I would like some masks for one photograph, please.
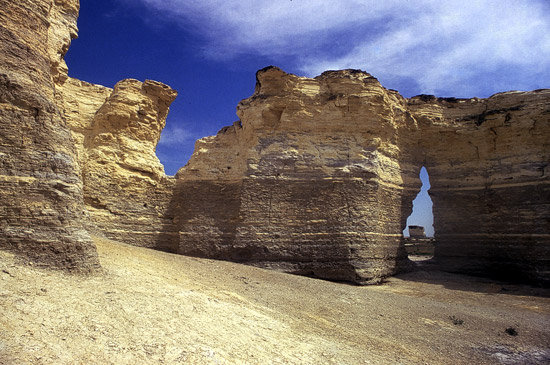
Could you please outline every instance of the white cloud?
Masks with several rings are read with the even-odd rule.
[[[184,129],[180,127],[171,125],[167,125],[161,132],[161,137],[159,141],[158,145],[163,147],[167,147],[180,145],[185,143],[189,143],[189,141],[193,141],[196,139],[194,135],[188,132]]]
[[[397,84],[385,86],[399,88],[400,84],[413,83],[418,90],[425,93],[452,94],[459,96],[480,96],[507,89],[526,89],[549,87],[550,73],[550,7],[542,0],[447,0],[386,1],[372,0],[235,0],[140,0],[151,8],[174,19],[183,27],[201,37],[205,43],[204,52],[208,57],[230,60],[244,54],[267,56],[283,68],[298,69],[308,76],[314,76],[327,69],[362,68],[379,78]]]

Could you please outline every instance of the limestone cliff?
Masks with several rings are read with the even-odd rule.
[[[176,91],[156,81],[122,80],[112,89],[69,78],[63,58],[76,31],[78,0],[0,1],[0,246],[43,265],[86,271],[100,267],[87,230],[129,243],[187,254],[235,261],[278,270],[330,279],[370,283],[410,266],[400,235],[420,186],[418,171],[426,165],[431,178],[437,242],[435,256],[444,269],[550,284],[550,223],[550,90],[500,93],[487,99],[438,98],[424,95],[406,99],[394,91],[385,89],[373,76],[358,70],[328,71],[313,79],[295,76],[270,66],[258,72],[255,93],[236,108],[240,120],[213,136],[198,141],[190,162],[178,172],[177,179],[167,177],[154,152]]]
[[[41,265],[84,271],[92,271],[98,268],[99,264],[94,245],[84,227],[85,215],[82,191],[82,181],[74,143],[62,113],[58,108],[59,96],[57,92],[58,83],[67,77],[63,57],[76,31],[76,21],[79,5],[77,0],[48,0],[18,1],[0,0],[0,202],[0,248],[11,250]]]
[[[162,83],[151,81],[123,80],[112,89],[68,77],[64,56],[77,31],[76,24],[79,5],[77,0],[27,1],[19,2],[0,1],[2,62],[0,70],[1,143],[0,148],[0,196],[3,203],[0,211],[1,247],[13,250],[41,264],[88,271],[99,267],[96,253],[87,230],[133,244],[170,250],[164,237],[169,236],[171,220],[166,216],[173,189],[174,179],[166,176],[155,151],[170,105],[177,93]]]
[[[238,105],[239,122],[223,130],[216,136],[200,140],[188,165],[179,171],[176,192],[176,225],[180,233],[179,253],[232,260],[280,270],[331,279],[370,282],[392,274],[408,263],[401,241],[401,230],[409,213],[412,200],[420,185],[415,166],[408,164],[400,148],[401,140],[418,127],[406,110],[406,101],[396,92],[384,89],[376,79],[368,74],[353,70],[325,73],[313,80],[287,74],[276,68],[268,68],[257,72],[257,87],[253,96]],[[401,211],[403,201],[409,212]]]

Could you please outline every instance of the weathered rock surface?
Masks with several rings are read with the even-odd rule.
[[[497,276],[517,280],[550,283],[550,90],[539,90],[531,92],[509,92],[497,94],[487,99],[446,99],[422,96],[408,100],[408,107],[420,126],[419,151],[430,176],[431,188],[429,192],[434,204],[434,225],[437,241],[435,257],[445,270]]]
[[[66,68],[63,58],[72,38],[76,36],[76,21],[79,4],[76,0],[50,0],[16,1],[0,0],[0,203],[0,248],[10,250],[41,265],[84,271],[92,271],[98,268],[99,264],[95,247],[84,227],[85,215],[82,191],[82,182],[73,139],[58,106],[60,99],[57,89],[59,83],[66,78]]]
[[[177,93],[166,85],[155,81],[147,80],[143,82],[131,79],[121,81],[111,89],[69,78],[65,82],[61,91],[63,95],[65,114],[77,144],[84,183],[84,198],[92,221],[91,230],[98,231],[110,238],[121,240],[135,245],[153,247],[170,250],[166,245],[170,241],[165,238],[172,220],[166,217],[166,210],[170,201],[175,180],[166,176],[162,165],[155,154],[155,150],[164,126],[170,103],[175,99]]]
[[[412,200],[420,185],[415,166],[400,162],[407,159],[399,146],[415,126],[415,122],[406,111],[406,101],[396,92],[384,89],[376,79],[368,74],[353,70],[325,73],[314,80],[287,74],[276,68],[268,68],[258,72],[257,90],[252,97],[241,102],[238,107],[240,122],[222,130],[217,136],[200,140],[188,165],[178,172],[176,224],[180,232],[179,253],[226,259],[279,270],[330,279],[370,282],[392,274],[409,263],[401,242],[401,230],[410,211]],[[402,203],[406,202],[409,212],[401,211]]]
[[[420,186],[418,175],[421,165],[427,167],[431,177],[437,244],[436,257],[447,270],[528,280],[547,283],[550,278],[548,262],[550,219],[548,166],[550,161],[549,122],[550,90],[498,94],[488,99],[444,99],[427,96],[405,99],[394,91],[385,89],[369,74],[353,70],[326,72],[314,79],[301,78],[271,67],[258,71],[256,91],[252,97],[241,102],[237,108],[240,121],[210,137],[198,141],[190,162],[177,173],[178,182],[172,206],[179,235],[179,253],[230,260],[279,270],[338,280],[375,282],[409,265],[402,243],[401,232],[411,211],[411,203]]]
[[[258,72],[255,94],[238,104],[239,121],[215,135],[198,141],[191,161],[173,178],[167,177],[154,152],[176,91],[156,81],[123,80],[112,89],[69,78],[63,57],[76,34],[77,0],[0,1],[0,201],[0,248],[12,250],[41,264],[88,271],[99,268],[96,251],[86,229],[133,244],[194,255],[235,261],[288,272],[362,283],[375,282],[409,266],[401,235],[420,184],[418,172],[423,164],[430,172],[437,242],[435,259],[448,270],[550,284],[550,142],[550,90],[500,93],[487,99],[460,99],[423,96],[406,99],[393,90],[385,90],[373,76],[358,70],[328,71],[313,79],[296,77],[271,66]]]
[[[16,5],[9,2],[2,2],[2,66],[0,70],[1,136],[0,194],[3,204],[0,212],[2,235],[1,247],[14,250],[42,264],[86,271],[99,267],[95,250],[86,230],[134,244],[170,250],[164,238],[170,231],[171,220],[165,215],[173,191],[174,179],[167,176],[154,152],[170,106],[177,93],[166,85],[153,81],[122,80],[112,89],[69,78],[63,58],[72,38],[76,37],[79,1],[44,1],[26,1]]]

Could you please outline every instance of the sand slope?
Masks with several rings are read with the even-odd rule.
[[[442,364],[541,363],[550,362],[550,291],[521,286],[508,285],[462,276],[429,271],[419,271],[388,280],[384,285],[362,287],[295,276],[230,263],[179,256],[95,238],[104,274],[91,277],[77,276],[18,264],[11,254],[0,251],[0,364],[9,364],[348,364]],[[504,330],[512,327],[518,332],[516,336],[508,335]]]

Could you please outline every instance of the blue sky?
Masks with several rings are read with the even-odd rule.
[[[385,87],[398,90],[407,98],[421,93],[459,97],[487,97],[497,92],[512,90],[530,90],[550,87],[550,1],[546,0],[384,0],[81,0],[81,12],[79,20],[79,39],[74,41],[66,57],[70,76],[111,87],[123,78],[152,79],[163,82],[178,90],[179,96],[173,104],[157,152],[168,174],[174,174],[191,156],[195,139],[213,134],[236,120],[235,107],[240,100],[251,95],[254,89],[256,70],[273,64],[288,72],[313,77],[328,69],[360,68],[377,77]],[[409,223],[425,225],[429,217],[425,213],[420,220]]]

